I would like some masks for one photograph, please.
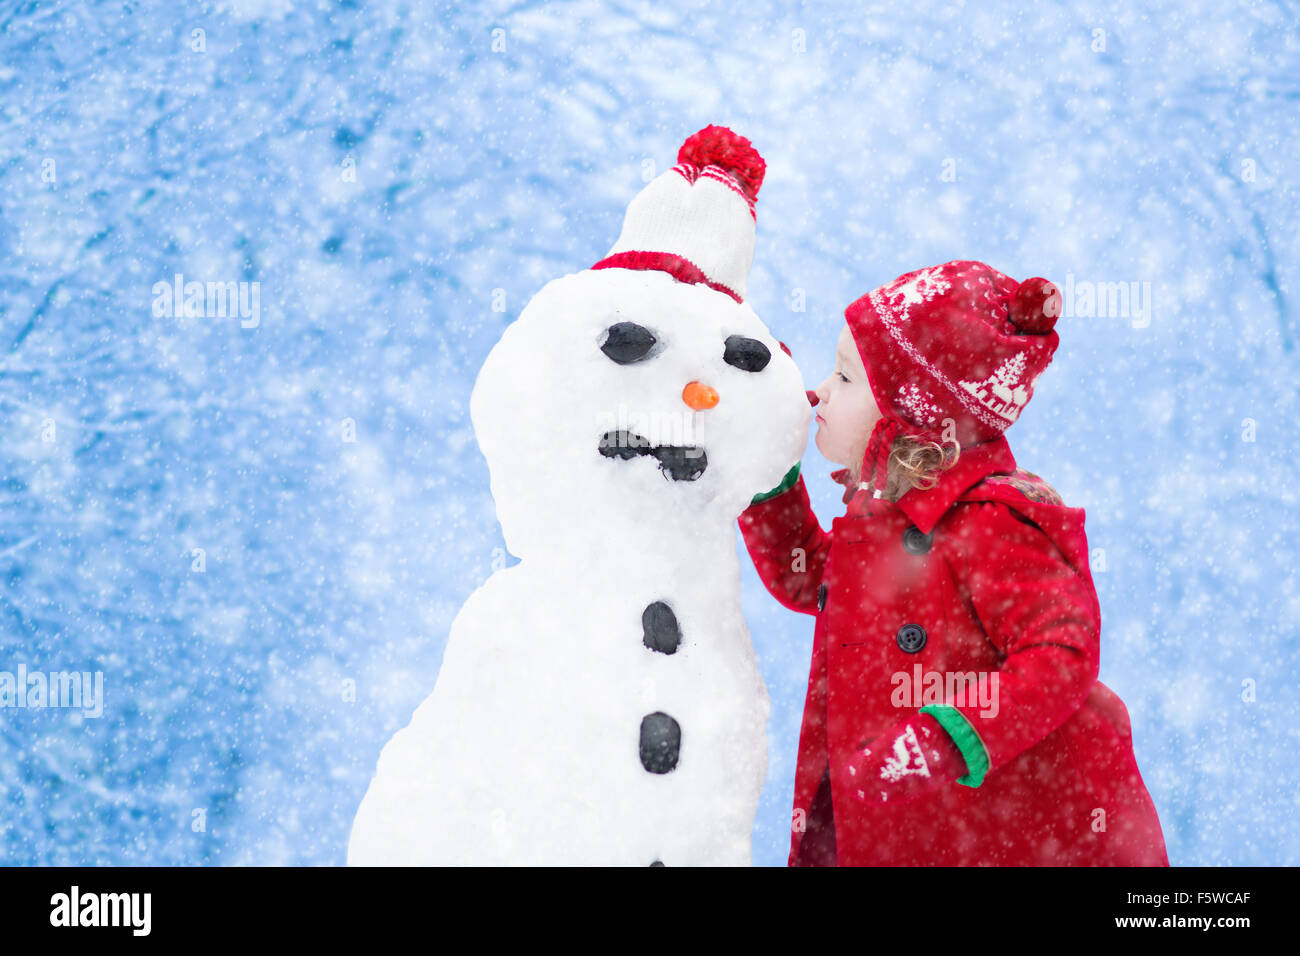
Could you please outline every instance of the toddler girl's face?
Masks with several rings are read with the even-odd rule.
[[[819,399],[815,417],[818,427],[814,441],[822,455],[829,461],[850,467],[860,461],[874,425],[882,417],[873,396],[858,350],[846,322],[837,343],[835,370],[815,389]]]

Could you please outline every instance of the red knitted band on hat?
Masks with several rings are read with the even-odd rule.
[[[710,280],[701,269],[688,259],[672,253],[629,250],[617,253],[599,261],[589,268],[596,270],[610,268],[622,268],[634,270],[650,270],[666,272],[679,281],[692,284],[701,284],[728,295],[738,303],[743,303],[741,296],[723,284]]]

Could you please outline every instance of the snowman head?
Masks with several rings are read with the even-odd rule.
[[[471,419],[490,470],[493,494],[509,549],[520,558],[553,550],[563,542],[589,546],[593,536],[635,547],[628,534],[683,535],[728,527],[757,493],[774,487],[802,453],[812,416],[800,372],[743,297],[753,249],[754,203],[763,163],[745,139],[711,126],[685,142],[676,167],[650,183],[630,205],[622,233],[608,256],[590,269],[548,282],[504,333],[483,366],[471,398]],[[712,165],[710,157],[729,163],[732,168]]]
[[[799,370],[750,307],[717,292],[680,282],[663,272],[610,269],[567,276],[547,284],[501,337],[481,371],[471,399],[471,419],[491,472],[493,492],[509,549],[522,559],[531,544],[544,548],[558,535],[638,526],[650,534],[682,521],[684,530],[732,522],[756,494],[775,486],[802,452],[812,416]]]

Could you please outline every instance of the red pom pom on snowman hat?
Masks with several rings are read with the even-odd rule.
[[[725,127],[709,125],[689,136],[678,149],[677,164],[654,178],[629,204],[620,235],[607,254],[590,268],[664,271],[681,282],[705,286],[743,303],[754,250],[757,197],[767,166],[749,139]]]
[[[1022,282],[1016,290],[1008,306],[1009,318],[1020,333],[1045,335],[1052,331],[1062,308],[1062,297],[1056,285],[1042,277],[1033,277]]]
[[[698,167],[717,166],[732,174],[746,192],[751,201],[756,199],[765,175],[766,163],[747,138],[725,127],[714,125],[709,125],[688,137],[679,149],[676,161]]]

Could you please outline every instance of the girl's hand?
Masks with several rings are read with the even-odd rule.
[[[896,804],[910,801],[942,785],[951,784],[967,773],[966,761],[956,744],[934,717],[927,713],[916,715],[879,736],[866,748],[853,756],[845,769],[845,779],[851,793],[858,799],[870,805]]]

